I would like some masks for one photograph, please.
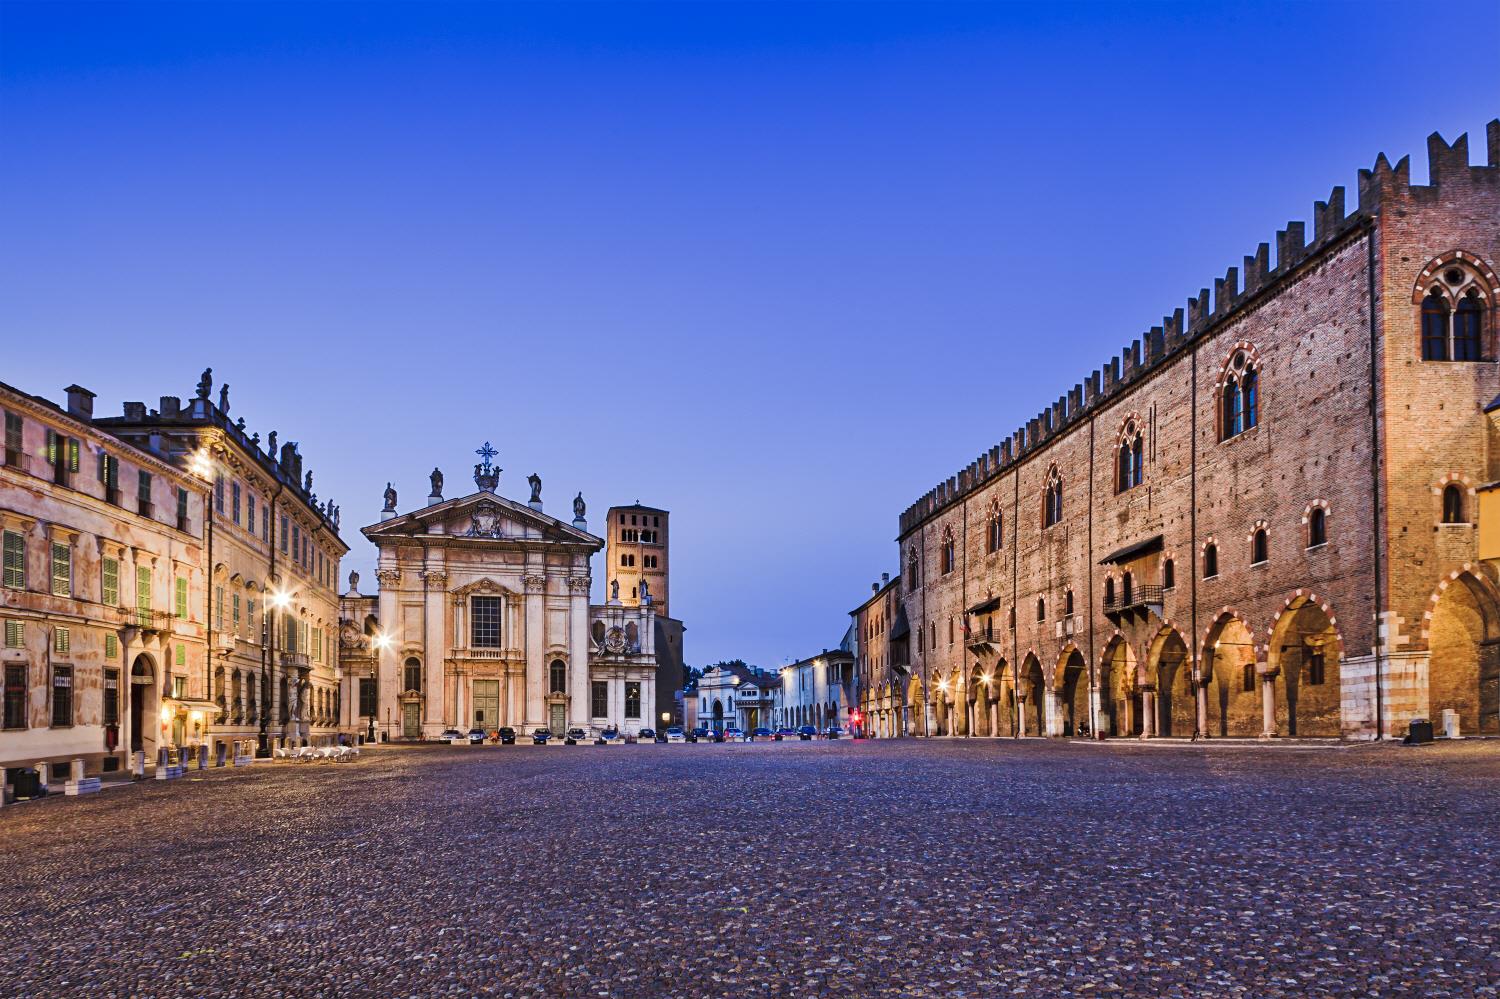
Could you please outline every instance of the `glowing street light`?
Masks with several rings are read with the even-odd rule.
[[[205,448],[200,448],[192,453],[188,463],[188,469],[191,474],[203,481],[211,481],[214,477],[214,463],[211,453]]]
[[[380,651],[387,648],[393,644],[393,639],[387,634],[383,632],[376,632],[371,639],[373,647]]]

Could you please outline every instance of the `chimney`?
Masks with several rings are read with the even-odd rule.
[[[85,421],[92,421],[94,393],[74,383],[65,389],[67,397],[67,410],[70,415]]]
[[[172,396],[160,396],[159,411],[160,416],[166,418],[174,418],[178,416],[180,412],[181,406],[180,398]]]
[[[882,585],[888,584],[890,580],[890,574],[887,572],[883,572],[881,577],[881,581]]]

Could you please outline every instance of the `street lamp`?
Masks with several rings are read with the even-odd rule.
[[[290,604],[292,596],[284,590],[277,588],[268,591],[266,599],[266,610],[263,615],[264,640],[262,644],[263,652],[267,657],[266,666],[262,673],[263,685],[260,712],[257,755],[263,758],[270,756],[269,729],[275,664],[276,624],[275,612],[282,610]]]
[[[387,634],[382,631],[378,631],[370,637],[372,646],[376,651],[376,660],[371,669],[371,679],[374,683],[378,675],[378,667],[379,653],[393,644],[393,639]],[[367,741],[373,744],[375,740],[375,706],[372,702],[371,712],[368,716]]]

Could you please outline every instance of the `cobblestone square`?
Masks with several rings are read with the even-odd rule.
[[[353,765],[272,764],[8,808],[0,815],[9,875],[0,995],[176,996],[449,995],[568,996],[1496,996],[1500,747],[1481,743],[1410,748],[905,741],[600,747],[434,747],[373,750]]]

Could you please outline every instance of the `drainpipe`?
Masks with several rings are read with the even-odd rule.
[[[1018,637],[1018,569],[1020,520],[1019,515],[1019,461],[1012,468],[1013,478],[1012,557],[1013,569],[1012,592],[1012,602],[1010,610],[1010,623],[1012,634],[1013,655],[1012,659],[1013,689],[1013,739],[1019,740],[1020,714],[1020,691]]]
[[[1197,504],[1197,418],[1198,348],[1195,343],[1190,352],[1191,387],[1190,422],[1190,535],[1188,571],[1190,583],[1190,650],[1193,657],[1192,665],[1195,721],[1195,734],[1203,739],[1208,737],[1206,694],[1203,688],[1202,659],[1198,643],[1197,618],[1198,605],[1197,594],[1197,583],[1199,576],[1199,562],[1193,551],[1199,544],[1196,524]]]
[[[1095,563],[1093,559],[1094,550],[1093,537],[1095,431],[1096,415],[1091,415],[1089,422],[1088,547],[1087,582],[1087,605],[1089,609],[1088,662],[1089,693],[1088,700],[1091,738],[1097,739],[1096,683],[1095,642],[1095,615],[1093,599],[1093,588]],[[1076,720],[1074,733],[1076,737]]]
[[[266,637],[262,644],[262,695],[259,705],[259,729],[257,755],[263,758],[270,756],[269,732],[269,715],[274,687],[273,677],[276,634],[276,623],[271,615],[277,613],[264,598],[265,592],[263,588],[262,619]],[[276,503],[285,486],[280,477],[276,476],[277,487],[269,503],[267,540],[269,551],[267,584],[273,585],[276,577],[276,558],[278,526]]]
[[[1383,598],[1380,443],[1379,414],[1376,395],[1379,383],[1377,371],[1377,345],[1378,333],[1376,313],[1377,290],[1375,273],[1376,261],[1375,240],[1378,231],[1372,221],[1367,227],[1367,280],[1369,323],[1369,407],[1371,434],[1371,457],[1370,461],[1372,514],[1375,542],[1372,563],[1372,572],[1375,595],[1374,622],[1375,629],[1374,656],[1376,720],[1376,742],[1384,738],[1382,682],[1383,674],[1384,641],[1380,633]]]

